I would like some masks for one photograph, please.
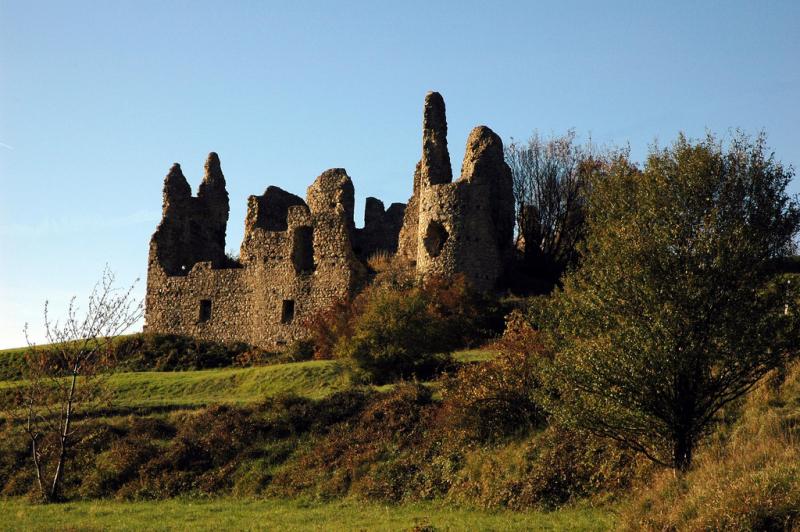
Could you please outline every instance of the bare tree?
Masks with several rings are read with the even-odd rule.
[[[127,330],[142,316],[143,303],[131,295],[136,283],[125,289],[115,288],[115,275],[106,267],[99,282],[95,286],[88,299],[86,310],[82,313],[73,296],[63,321],[52,321],[47,302],[44,308],[45,339],[49,345],[37,346],[29,339],[27,323],[24,329],[29,348],[26,354],[25,378],[18,387],[16,400],[7,410],[12,421],[16,421],[28,438],[39,493],[43,501],[51,502],[61,499],[61,486],[67,464],[76,447],[90,435],[85,423],[86,413],[99,404],[107,402],[110,394],[105,382],[114,365],[113,339]]]
[[[536,133],[525,143],[511,142],[506,148],[505,158],[512,171],[514,196],[516,204],[517,246],[523,253],[525,267],[531,274],[555,283],[568,266],[577,260],[576,245],[583,236],[583,221],[584,193],[586,173],[592,171],[597,165],[591,144],[585,147],[577,145],[575,132],[571,130],[565,134],[546,139]]]

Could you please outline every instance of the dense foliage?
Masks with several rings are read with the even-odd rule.
[[[785,191],[793,173],[766,153],[763,137],[753,141],[739,134],[725,147],[713,137],[694,143],[681,136],[671,147],[653,150],[642,172],[620,157],[607,175],[593,181],[587,213],[587,236],[582,267],[567,277],[554,307],[558,354],[553,368],[561,394],[557,411],[563,420],[617,440],[666,465],[685,470],[690,465],[693,451],[720,409],[749,390],[767,372],[797,353],[797,313],[784,311],[797,284],[775,283],[773,262],[786,256],[800,225],[800,209]]]

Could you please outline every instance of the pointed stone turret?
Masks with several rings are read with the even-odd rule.
[[[199,188],[198,196],[202,197],[205,194],[218,191],[225,191],[226,184],[224,176],[222,172],[219,158],[217,153],[211,151],[207,158],[204,167],[204,176]]]
[[[447,144],[447,127],[445,103],[440,93],[433,91],[426,93],[423,112],[423,123],[422,156],[415,169],[413,180],[413,193],[406,206],[398,242],[398,255],[405,261],[411,264],[415,264],[417,259],[417,235],[419,215],[419,201],[420,189],[432,185],[448,183],[452,182],[452,169]]]
[[[437,92],[427,92],[425,99],[423,118],[423,148],[419,171],[419,184],[426,185],[448,183],[452,181],[452,171],[447,144],[447,128],[445,104],[441,95]]]
[[[217,225],[222,225],[223,231],[228,219],[229,213],[229,197],[226,188],[225,178],[222,172],[219,157],[215,152],[210,152],[204,166],[205,171],[203,179],[198,190],[198,197],[205,203],[210,214]]]
[[[163,208],[162,213],[165,217],[170,207],[185,201],[191,197],[191,188],[182,172],[179,163],[174,163],[165,177],[163,191]]]
[[[367,197],[366,199],[364,215],[364,226],[368,227],[376,223],[381,223],[385,215],[385,208],[382,201],[373,197]]]
[[[467,140],[462,169],[461,179],[471,182],[488,182],[494,180],[508,181],[509,188],[511,185],[511,178],[510,171],[505,163],[503,149],[503,143],[499,136],[488,127],[483,125],[473,128]]]
[[[226,188],[225,178],[222,172],[219,157],[215,152],[210,152],[204,166],[204,176],[198,190],[198,201],[204,206],[209,217],[202,223],[206,231],[207,245],[207,253],[215,265],[223,264],[224,256],[226,230],[229,213],[229,198]]]

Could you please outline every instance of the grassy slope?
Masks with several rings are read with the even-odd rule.
[[[82,530],[105,529],[126,530],[159,529],[168,530],[203,529],[269,529],[277,527],[288,530],[410,530],[417,526],[431,525],[437,530],[606,530],[613,527],[614,515],[606,509],[564,509],[554,513],[532,512],[487,512],[431,503],[391,506],[347,500],[324,503],[311,503],[294,500],[254,500],[250,499],[174,500],[134,502],[86,501],[57,505],[33,505],[22,499],[0,500],[0,529],[62,530],[66,528]],[[201,371],[120,373],[112,376],[110,382],[116,392],[115,405],[123,407],[194,407],[217,403],[244,403],[262,400],[267,396],[289,392],[317,399],[348,386],[346,371],[337,361],[310,361],[251,368],[231,368]],[[494,356],[490,351],[471,350],[457,353],[455,358],[462,362],[485,360]],[[0,388],[19,384],[0,381]]]
[[[114,406],[123,408],[196,407],[222,403],[237,404],[261,401],[266,397],[286,393],[291,393],[314,399],[321,398],[331,393],[345,389],[349,386],[345,368],[337,361],[309,361],[247,368],[228,368],[194,371],[170,372],[141,372],[119,373],[112,376],[108,382],[115,392]],[[467,362],[489,359],[493,355],[490,351],[470,350],[456,353],[458,361]],[[0,389],[17,385],[15,381],[0,382]]]
[[[94,501],[52,505],[31,505],[22,499],[0,500],[0,528],[11,530],[76,530],[95,529],[132,530],[226,530],[230,529],[335,530],[411,530],[415,527],[431,526],[438,530],[605,530],[613,528],[612,514],[590,509],[568,509],[552,513],[532,512],[487,512],[430,504],[413,504],[390,506],[346,500],[323,503],[288,500],[221,499],[211,500],[195,500],[177,499],[154,502],[130,502]]]
[[[692,470],[681,480],[665,470],[641,490],[636,491],[628,508],[624,508],[623,516],[629,530],[800,530],[800,360],[789,367],[785,381],[779,386],[772,386],[768,378],[747,395],[739,417],[729,426],[722,426],[698,451]]]
[[[20,374],[24,365],[26,352],[30,349],[27,347],[19,347],[17,348],[0,349],[0,382],[6,379],[12,380],[20,378]],[[134,335],[121,335],[113,338],[112,343],[116,343]],[[45,344],[37,346],[40,348],[46,348],[54,344]]]
[[[115,404],[128,407],[153,406],[201,406],[210,404],[255,402],[282,393],[291,393],[315,399],[346,388],[348,384],[344,368],[336,361],[310,361],[250,368],[230,368],[210,370],[178,372],[144,372],[115,374],[109,382],[115,390]]]

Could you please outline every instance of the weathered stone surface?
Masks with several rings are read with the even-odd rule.
[[[162,216],[166,216],[167,212],[170,207],[188,200],[191,196],[191,188],[184,176],[178,163],[174,163],[170,169],[165,179],[163,190],[163,205]]]
[[[413,190],[412,197],[407,202],[398,242],[398,255],[405,261],[412,265],[416,265],[418,244],[419,208],[419,192],[421,188],[436,184],[450,183],[452,179],[452,168],[447,145],[447,128],[445,102],[439,92],[427,92],[424,103],[423,114],[422,156],[415,169],[413,180]]]
[[[212,180],[206,184],[202,194],[192,198],[190,187],[177,163],[173,165],[165,179],[164,185],[162,219],[153,237],[151,244],[151,260],[157,260],[163,269],[171,275],[186,275],[197,262],[209,261],[216,265],[220,265],[225,262],[224,248],[226,227],[228,215],[228,197],[216,154],[210,154]]]
[[[306,206],[305,202],[300,197],[270,185],[262,196],[249,196],[248,201],[248,209],[245,223],[246,233],[252,232],[255,228],[259,228],[271,231],[285,231],[288,227],[288,211],[291,206]]]
[[[477,126],[469,135],[462,168],[462,179],[479,186],[486,185],[488,190],[491,220],[495,239],[503,262],[509,261],[513,243],[515,208],[512,173],[505,161],[502,141],[499,136],[486,126]]]
[[[445,104],[441,95],[437,92],[427,92],[425,99],[423,118],[423,145],[422,158],[420,164],[420,183],[425,186],[452,182],[452,169],[447,144],[447,128]]]
[[[419,224],[419,192],[420,170],[421,163],[417,162],[413,179],[414,185],[413,193],[406,205],[402,224],[398,240],[398,257],[412,266],[416,266],[418,244],[417,237],[417,232]]]
[[[503,275],[512,250],[514,219],[514,202],[510,169],[504,161],[502,140],[486,126],[477,126],[469,135],[460,179],[454,183],[450,180],[446,140],[446,122],[443,102],[437,93],[430,93],[426,98],[423,125],[423,156],[416,169],[414,194],[408,203],[400,236],[399,256],[413,264],[422,278],[432,275],[447,276],[462,272],[473,285],[482,290],[491,290]]]

